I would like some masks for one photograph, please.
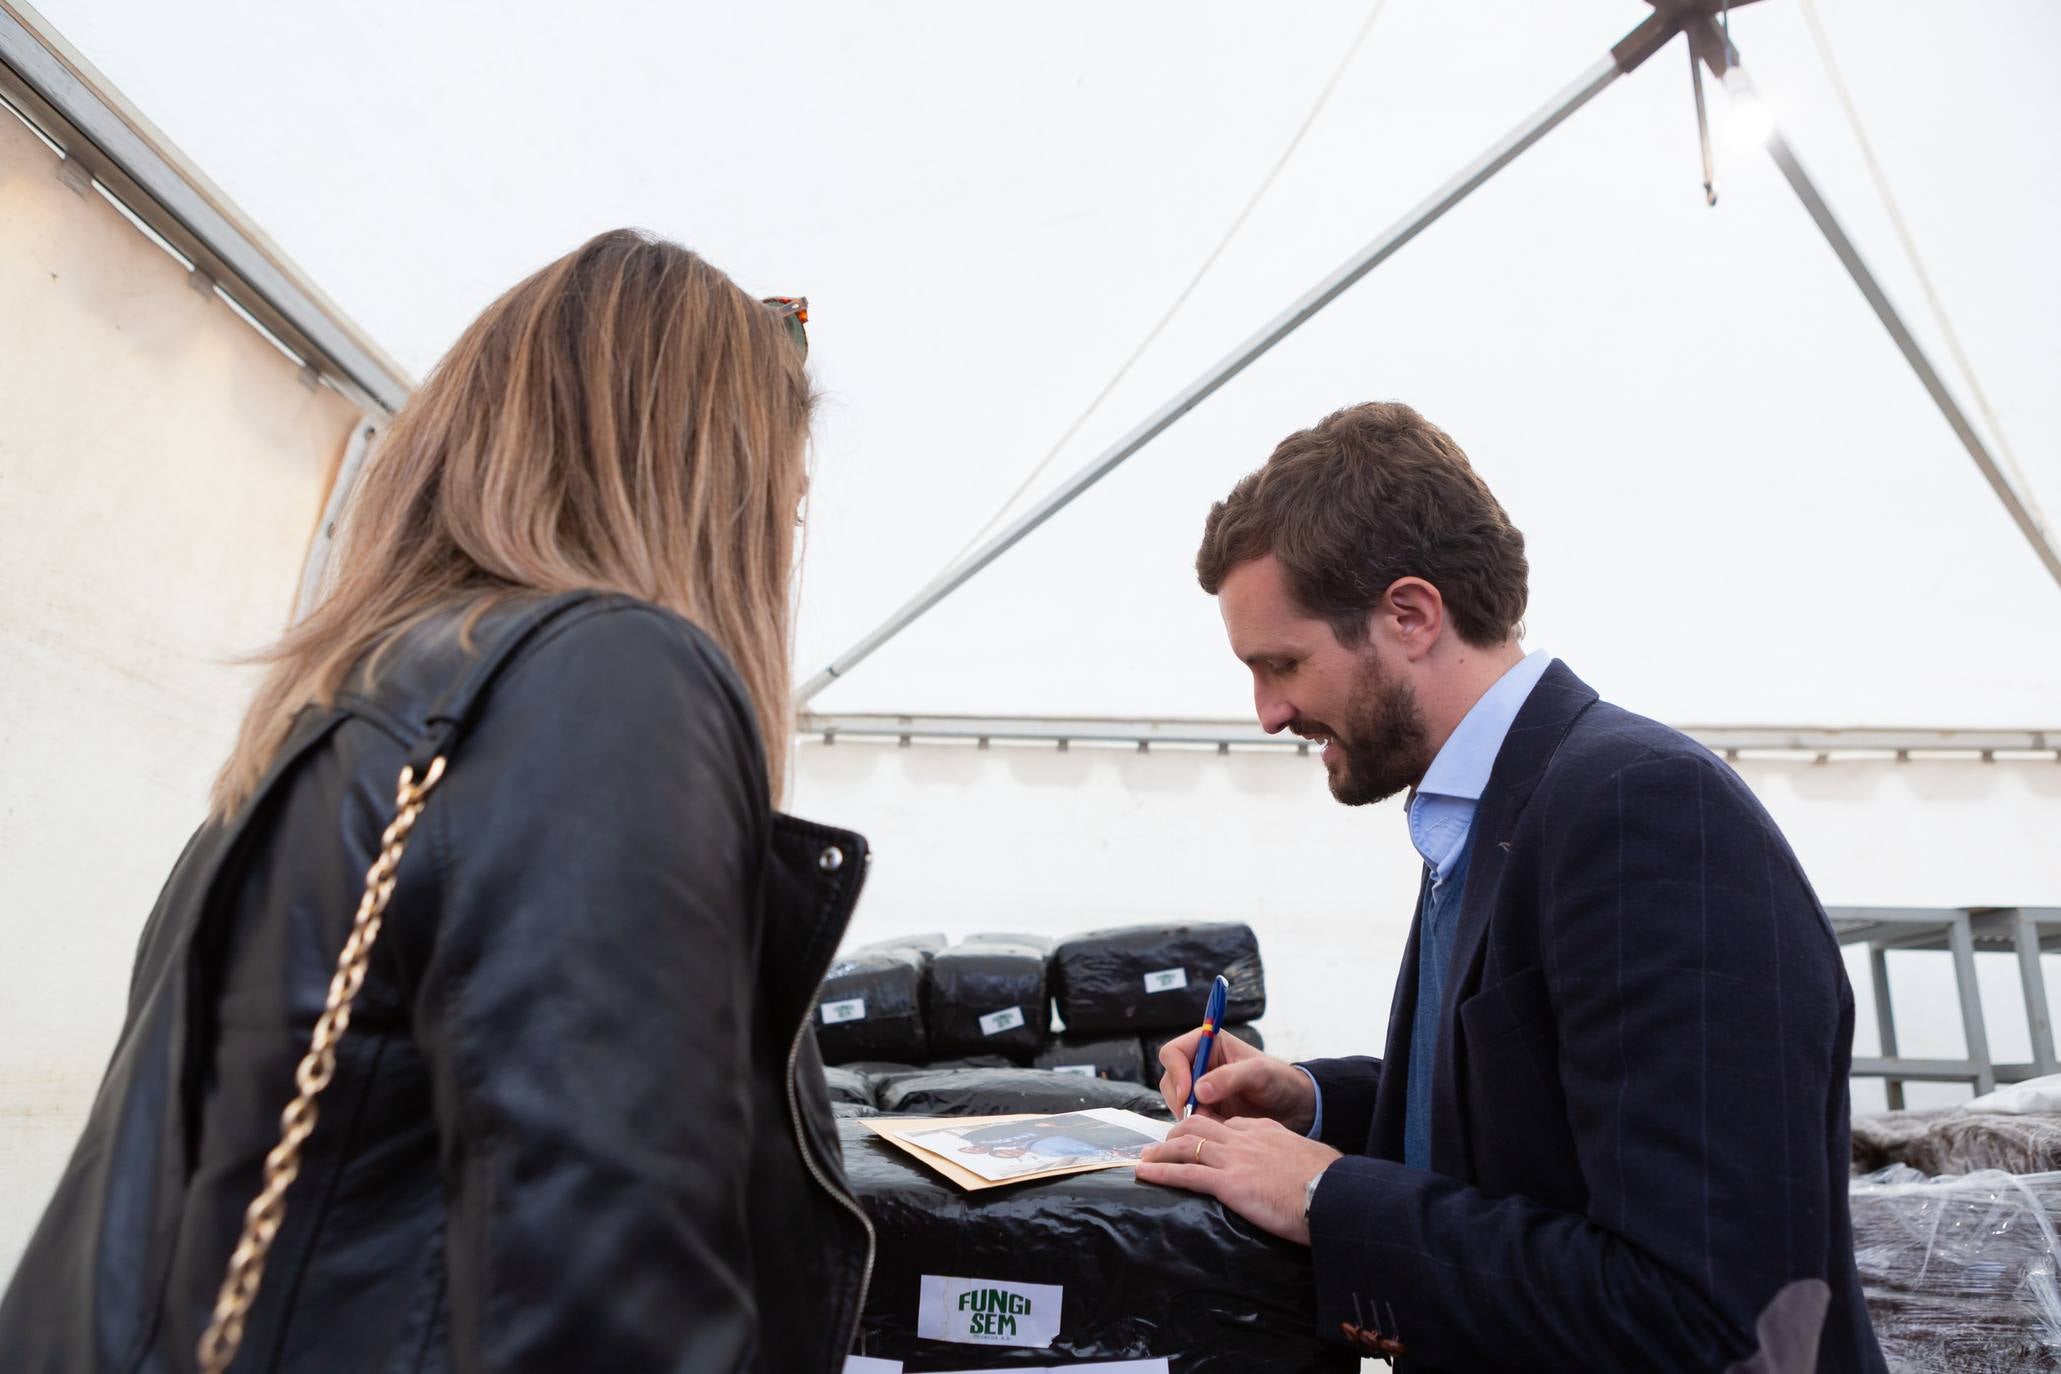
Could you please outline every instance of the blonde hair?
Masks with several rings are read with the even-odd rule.
[[[270,665],[210,796],[213,813],[226,817],[252,795],[304,705],[330,702],[355,663],[375,674],[379,653],[404,631],[453,606],[478,614],[508,595],[591,589],[628,593],[694,620],[730,657],[758,714],[773,801],[778,802],[791,732],[788,659],[796,511],[805,489],[804,451],[813,399],[800,351],[776,314],[688,249],[628,230],[601,234],[516,286],[481,313],[390,424],[358,482],[337,541],[333,579],[318,606],[260,658]]]

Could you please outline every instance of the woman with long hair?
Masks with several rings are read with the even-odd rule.
[[[808,1018],[867,866],[863,839],[776,813],[788,745],[790,585],[811,403],[796,302],[761,303],[683,247],[622,230],[599,236],[507,292],[469,328],[386,431],[354,492],[326,597],[276,645],[202,826],[173,870],[139,946],[126,1025],[77,1150],[0,1306],[0,1347],[9,1371],[835,1370],[852,1342],[871,1259],[871,1231],[846,1186]]]

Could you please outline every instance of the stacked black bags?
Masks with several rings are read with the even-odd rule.
[[[1056,1038],[1034,1061],[1038,1068],[1087,1077],[1143,1084],[1157,1081],[1157,1074],[1148,1079],[1144,1072],[1150,1060],[1143,1058],[1141,1040],[1137,1036],[1080,1037],[1067,1033]]]
[[[1309,1250],[1268,1236],[1205,1196],[1139,1183],[1128,1168],[1069,1175],[1027,1186],[964,1192],[852,1122],[840,1127],[847,1176],[876,1229],[878,1258],[862,1321],[862,1351],[921,1369],[1001,1368],[1168,1356],[1173,1374],[1355,1374],[1359,1356],[1342,1345],[1317,1339]],[[1011,1312],[1014,1334],[975,1344],[921,1336],[926,1275],[978,1292],[983,1303]]]
[[[933,957],[924,996],[931,1056],[962,1054],[1000,1054],[1027,1061],[1042,1047],[1050,1031],[1046,952],[1029,944],[980,941],[943,949]]]
[[[825,975],[818,998],[817,1040],[826,1064],[868,1059],[909,1060],[923,1057],[928,1051],[922,1013],[926,958],[916,949],[893,948],[870,952],[856,951],[834,962]]]
[[[952,946],[939,934],[895,938],[853,949],[831,968],[819,997],[818,1038],[826,1064],[878,1061],[925,1067],[1035,1066],[1079,1076],[1157,1086],[1161,1076],[1159,1052],[1164,1042],[1199,1026],[1213,977],[1223,973],[1232,985],[1225,1020],[1230,1031],[1258,1046],[1257,1032],[1245,1024],[1265,1010],[1265,986],[1256,935],[1242,923],[1124,927],[1071,936],[1054,947],[1039,935],[979,934]]]
[[[1163,1118],[1169,1115],[1159,1093],[1133,1082],[1118,1082],[1058,1073],[1036,1068],[931,1069],[871,1078],[879,1110],[888,1113],[922,1116],[984,1116],[1026,1113],[1053,1114],[1097,1108],[1118,1108]]]
[[[1227,923],[1164,927],[1140,926],[1090,932],[1061,941],[1053,950],[1051,979],[1060,1017],[1074,1035],[1105,1035],[1161,1029],[1181,1031],[1200,1025],[1214,977],[1224,975],[1231,985],[1224,1018],[1225,1025],[1254,1021],[1265,1012],[1265,981],[1256,936],[1247,924]]]

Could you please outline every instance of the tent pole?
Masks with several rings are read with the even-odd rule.
[[[1775,163],[1962,444],[2050,575],[2061,585],[2061,552],[2034,507],[1994,458],[1928,358],[1785,139],[1772,125],[1765,141]],[[1705,17],[1692,21],[1686,29],[1695,52],[1735,99],[1757,100],[1754,88],[1740,61],[1736,45],[1728,46],[1715,24]]]
[[[1303,324],[1621,76],[1635,68],[1679,31],[1679,21],[1657,12],[1572,83],[1282,313],[980,547],[948,567],[889,618],[797,689],[796,705],[805,704],[1095,484]]]

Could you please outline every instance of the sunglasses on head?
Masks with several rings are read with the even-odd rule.
[[[809,350],[806,325],[808,318],[808,302],[806,297],[762,297],[762,303],[774,310],[798,348],[805,359]]]

